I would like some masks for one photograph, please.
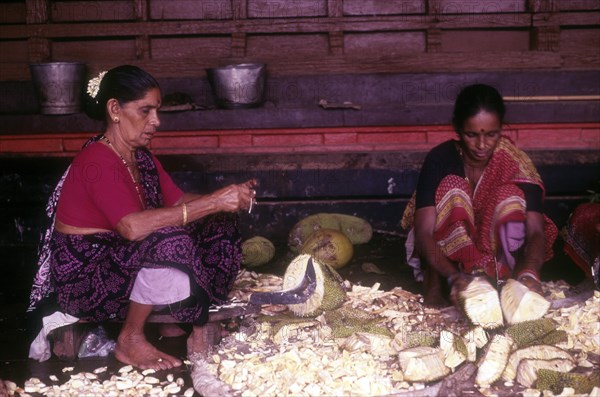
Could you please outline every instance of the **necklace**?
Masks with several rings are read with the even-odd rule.
[[[466,160],[462,149],[459,144],[457,146],[458,152],[463,164],[465,175],[465,180],[472,188],[476,188],[481,177],[483,173],[483,171],[478,172],[477,168],[471,165]]]
[[[117,150],[108,138],[102,134],[101,139],[105,141],[110,148],[115,152],[120,159],[127,170],[130,176],[132,181],[138,197],[143,208],[145,207],[143,198],[141,193],[139,184],[136,179],[133,172],[130,168],[129,164],[124,158]]]

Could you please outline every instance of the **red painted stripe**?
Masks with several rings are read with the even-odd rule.
[[[293,152],[298,153],[388,151],[409,150],[424,151],[443,141],[455,136],[450,126],[431,125],[433,126],[390,126],[281,129],[200,130],[194,131],[163,131],[156,136],[151,145],[153,152],[157,154],[205,154],[209,153],[248,154]],[[528,150],[539,150],[600,149],[600,123],[566,123],[564,124],[513,124],[506,126],[505,131],[521,148]],[[83,142],[93,134],[87,133],[57,133],[53,134],[22,134],[0,135],[0,155],[59,156],[71,156],[78,152]]]

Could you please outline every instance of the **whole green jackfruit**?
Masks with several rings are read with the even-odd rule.
[[[307,217],[301,220],[294,225],[288,237],[288,244],[291,251],[297,253],[299,252],[306,241],[314,232],[323,229],[331,229],[340,231],[349,239],[352,244],[361,244],[369,242],[371,240],[373,232],[371,225],[364,219],[351,215],[336,213],[318,213]]]
[[[260,236],[255,236],[250,238],[242,243],[242,264],[247,267],[257,267],[265,264],[272,260],[275,254],[275,248],[272,242],[264,237]]]

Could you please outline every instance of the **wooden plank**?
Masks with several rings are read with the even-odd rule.
[[[113,21],[136,20],[134,4],[131,0],[105,0],[103,1],[53,1],[50,10],[50,19],[54,22],[70,22]]]
[[[212,37],[155,37],[151,39],[152,54],[154,59],[173,59],[179,62],[183,59],[213,59],[231,56],[232,39],[227,36],[216,36]],[[210,57],[206,56],[210,53]]]
[[[442,32],[442,51],[451,52],[487,52],[490,59],[485,60],[486,63],[496,63],[498,60],[496,56],[489,56],[494,52],[511,51],[527,51],[529,48],[529,32],[525,31],[510,31],[506,30],[486,32],[479,30],[470,30],[468,31],[446,31]]]
[[[600,12],[594,11],[589,12],[580,12],[558,13],[551,13],[533,14],[532,25],[537,27],[540,26],[559,26],[563,27],[590,26],[596,26],[600,25]]]
[[[22,24],[26,23],[26,8],[25,3],[14,3],[0,4],[0,24]]]
[[[277,58],[287,58],[291,56],[294,58],[307,57],[323,57],[327,56],[329,49],[329,43],[327,34],[293,34],[291,35],[248,35],[247,40],[247,55],[251,57],[257,57],[261,58],[266,57],[270,59]]]
[[[2,63],[28,62],[29,59],[28,54],[29,46],[28,41],[24,40],[12,40],[10,41],[0,41],[0,52],[2,55]],[[4,79],[5,78],[3,73],[0,73],[0,78]]]
[[[343,4],[343,11],[344,15],[356,16],[375,15],[397,15],[424,14],[426,11],[426,7],[425,0],[345,0]]]
[[[230,34],[234,32],[259,33],[301,33],[326,32],[338,30],[349,32],[420,30],[432,28],[453,29],[468,27],[473,28],[526,28],[531,25],[530,16],[525,14],[492,15],[479,14],[475,15],[446,15],[437,17],[408,15],[404,16],[359,17],[331,18],[293,18],[255,19],[243,21],[184,21],[122,22],[116,23],[100,22],[94,25],[94,29],[90,29],[88,24],[60,23],[35,26],[25,25],[0,25],[0,37],[7,39],[21,38],[39,35],[50,38],[97,37],[151,35]]]
[[[590,56],[599,56],[600,42],[600,27],[596,26],[595,28],[585,29],[562,29],[560,32],[560,50],[567,54],[578,54]]]
[[[270,19],[275,18],[314,17],[324,16],[328,16],[328,7],[327,0],[296,0],[292,1],[272,0],[247,0],[248,8],[248,18],[266,18]]]
[[[596,0],[578,0],[576,1],[558,1],[557,4],[559,10],[562,11],[596,10],[600,10],[600,2]]]
[[[82,40],[54,41],[52,44],[52,58],[57,59],[71,61],[78,61],[85,60],[86,63],[91,64],[102,63],[107,62],[110,68],[117,64],[138,59],[137,54],[136,42],[134,37],[127,39],[113,39],[88,41]]]
[[[437,0],[437,12],[441,14],[466,14],[470,15],[481,14],[508,13],[517,13],[527,11],[527,5],[525,0],[504,0],[500,1],[496,0],[479,0],[475,1],[471,0]]]
[[[357,55],[378,57],[384,54],[387,56],[392,57],[404,54],[416,54],[425,52],[426,48],[425,32],[418,31],[416,32],[393,32],[379,33],[375,32],[371,33],[346,33],[344,39],[345,54],[349,56]]]
[[[202,20],[224,20],[233,18],[233,10],[231,1],[200,1],[178,0],[151,0],[149,9],[150,19],[163,21],[170,20],[191,20],[195,19]]]

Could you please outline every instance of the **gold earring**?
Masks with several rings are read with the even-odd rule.
[[[119,121],[119,119],[120,118],[116,117],[113,119],[114,123],[118,123]]]

